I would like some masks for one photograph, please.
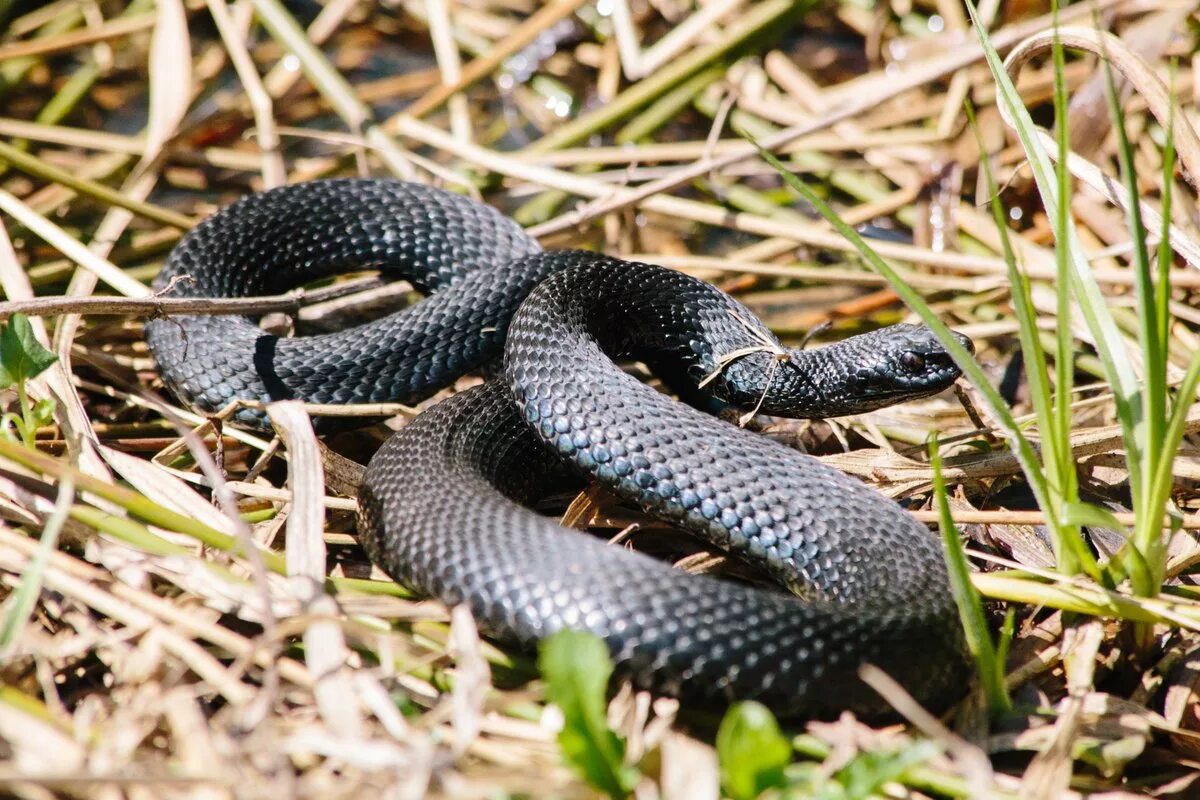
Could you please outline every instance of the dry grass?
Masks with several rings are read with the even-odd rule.
[[[957,2],[828,3],[802,16],[789,1],[460,0],[294,3],[295,17],[274,0],[57,1],[12,20],[0,41],[0,210],[0,311],[36,314],[35,329],[60,360],[29,388],[56,403],[55,424],[38,431],[38,455],[15,445],[0,451],[0,598],[39,572],[43,590],[0,664],[0,790],[23,797],[591,796],[563,763],[532,662],[479,640],[468,616],[413,598],[372,570],[353,540],[353,486],[385,427],[315,441],[303,407],[273,406],[278,440],[251,435],[175,407],[158,382],[139,329],[148,313],[244,313],[245,304],[155,300],[147,287],[167,251],[192,222],[247,191],[330,174],[392,174],[457,187],[515,214],[550,246],[587,246],[688,271],[734,292],[788,339],[828,321],[835,336],[906,317],[902,305],[836,233],[801,206],[735,130],[749,131],[825,192],[849,222],[870,226],[877,249],[955,327],[976,340],[981,361],[1020,414],[1028,414],[1003,258],[962,102],[972,100],[1048,337],[1055,326],[1053,232],[995,103],[995,86]],[[940,723],[909,707],[883,675],[871,679],[914,724],[874,731],[852,720],[809,727],[794,744],[820,767],[796,766],[797,787],[870,764],[873,756],[930,738],[939,752],[882,789],[889,796],[1065,796],[1093,791],[1187,798],[1200,791],[1200,597],[1196,585],[1200,415],[1193,410],[1172,493],[1184,520],[1170,547],[1169,593],[1152,600],[1053,577],[1054,556],[1012,455],[971,447],[989,436],[950,395],[844,422],[763,424],[766,433],[801,445],[935,519],[924,440],[935,430],[951,446],[945,472],[984,594],[1012,598],[1018,627],[1006,674],[1019,711],[991,721],[969,700]],[[1096,57],[1087,52],[1068,61],[1076,191],[1071,208],[1097,277],[1133,337],[1126,213],[1102,179],[1117,169]],[[1171,79],[1177,126],[1196,122],[1197,14],[1189,2],[1104,0],[1063,10],[1063,23],[1087,27],[1097,18],[1150,74]],[[673,726],[675,703],[620,691],[609,714],[646,774],[637,797],[717,797],[717,763],[710,737]],[[1127,521],[1122,444],[1107,391],[1081,328],[1072,444],[1084,489]],[[1176,382],[1197,346],[1200,233],[1193,143],[1182,133],[1173,212],[1171,379]],[[314,328],[406,303],[405,292],[359,279],[255,304]],[[723,563],[590,493],[571,502],[568,519],[708,571]],[[1124,101],[1148,215],[1159,208],[1163,98],[1139,85]],[[996,44],[1004,53],[1048,27],[1043,3],[982,4]],[[1053,70],[1043,54],[1021,69],[1017,87],[1039,115],[1053,96]],[[998,564],[1059,581],[1051,586],[994,570]],[[1101,555],[1116,547],[1113,536],[1091,531]],[[58,547],[38,553],[44,530],[58,530]]]

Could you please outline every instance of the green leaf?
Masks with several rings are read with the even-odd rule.
[[[1131,539],[1127,526],[1121,523],[1111,511],[1095,504],[1080,501],[1064,504],[1064,522],[1074,525],[1112,530],[1125,538],[1130,573],[1134,580],[1136,586],[1152,585],[1155,580],[1152,570],[1137,542]]]
[[[1065,505],[1064,520],[1069,523],[1076,525],[1108,529],[1117,532],[1128,539],[1128,529],[1110,510],[1094,504],[1080,501]]]
[[[749,701],[732,705],[723,719],[717,732],[716,745],[723,789],[734,800],[752,800],[767,789],[782,787],[785,782],[784,769],[792,760],[792,746],[783,735],[774,717],[766,707],[756,702]]]
[[[53,421],[53,417],[56,406],[55,401],[51,398],[43,398],[34,404],[32,410],[32,418],[37,427],[46,425]]]
[[[837,779],[845,788],[844,796],[856,800],[865,800],[880,796],[882,788],[887,784],[900,778],[910,769],[929,760],[938,754],[939,748],[935,743],[928,741],[918,741],[900,750],[889,752],[865,752],[850,761],[837,775]]]
[[[43,347],[36,337],[28,318],[22,314],[14,314],[0,333],[0,389],[20,384],[40,374],[57,360],[55,354]]]
[[[593,634],[579,631],[563,630],[547,638],[540,647],[539,668],[545,681],[547,698],[562,711],[564,722],[558,737],[563,756],[568,765],[593,787],[613,798],[626,798],[641,778],[636,769],[624,763],[625,743],[608,726],[606,716],[606,691],[613,668],[605,643]]]

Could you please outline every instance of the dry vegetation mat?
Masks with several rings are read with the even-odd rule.
[[[0,793],[22,797],[757,797],[1200,797],[1199,408],[1193,408],[1200,368],[1200,140],[1197,136],[1200,17],[1191,0],[1098,0],[1056,8],[1044,2],[706,0],[328,0],[62,0],[0,3],[0,402]],[[851,419],[801,424],[757,417],[751,427],[816,455],[902,501],[944,541],[976,667],[970,696],[939,718],[918,707],[882,672],[863,672],[904,722],[872,727],[854,719],[784,725],[752,703],[715,720],[610,682],[605,650],[583,634],[553,639],[536,658],[481,641],[469,613],[418,599],[371,568],[354,535],[355,488],[371,452],[420,408],[269,406],[275,436],[253,434],[177,406],[160,383],[141,334],[145,319],[181,313],[258,314],[274,330],[323,331],[410,304],[410,289],[356,274],[282,296],[232,301],[156,298],[149,285],[170,249],[195,222],[246,193],[304,179],[348,174],[394,175],[467,193],[512,214],[548,246],[588,248],[686,271],[732,291],[789,342],[828,340],[904,319],[944,323],[974,339],[961,392]],[[598,492],[546,499],[543,511],[696,572],[736,572],[735,566]],[[310,414],[390,415],[390,422],[316,440]]]

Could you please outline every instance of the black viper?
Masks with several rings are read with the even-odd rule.
[[[234,398],[323,402],[417,402],[469,371],[503,360],[502,375],[430,408],[385,444],[371,461],[360,494],[359,535],[371,558],[395,579],[449,604],[466,603],[489,634],[527,647],[562,627],[586,628],[605,638],[622,674],[641,687],[701,702],[760,699],[780,713],[827,716],[847,708],[870,715],[886,708],[856,677],[859,664],[874,663],[901,681],[919,700],[939,705],[961,692],[966,666],[962,636],[937,539],[898,505],[812,458],[690,408],[622,371],[613,359],[642,361],[682,398],[699,403],[705,396],[783,416],[838,416],[942,391],[960,373],[929,330],[898,325],[810,351],[785,348],[746,308],[712,286],[670,270],[577,251],[545,252],[513,222],[487,206],[423,185],[363,179],[311,182],[246,197],[200,224],[176,247],[156,283],[176,295],[239,296],[279,292],[333,273],[374,268],[432,294],[409,310],[332,335],[274,338],[245,318],[185,317],[147,322],[146,336],[168,386],[187,402],[212,412]],[[754,564],[790,593],[686,574],[657,560],[567,529],[522,507],[572,474],[594,478],[618,496]],[[262,413],[245,409],[236,420],[261,427]]]

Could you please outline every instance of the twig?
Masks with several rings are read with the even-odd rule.
[[[436,109],[455,94],[493,73],[503,61],[528,45],[541,33],[572,13],[583,4],[583,0],[555,0],[543,6],[517,26],[501,41],[496,43],[486,55],[473,60],[463,67],[457,80],[451,84],[441,84],[431,90],[402,112],[388,119],[383,127],[396,133],[399,119],[403,117],[421,117]]]
[[[299,314],[302,308],[337,299],[368,289],[376,289],[380,285],[377,278],[364,278],[314,290],[297,289],[281,295],[241,298],[171,297],[143,297],[139,298],[98,296],[77,297],[71,296],[45,296],[29,300],[0,302],[0,321],[16,313],[40,317],[48,317],[66,314],[101,315],[137,315],[155,318],[177,315],[252,315],[281,312],[291,315]]]
[[[453,38],[451,31],[451,21],[448,0],[425,0],[425,4],[430,37],[442,79],[442,86],[452,86],[460,82],[462,67],[458,47]],[[460,140],[470,141],[472,137],[471,124],[466,96],[459,92],[448,97],[450,127],[452,134]]]
[[[157,13],[152,13],[129,18],[118,18],[96,27],[29,42],[23,42],[0,46],[0,62],[33,56],[39,56],[63,51],[136,33],[153,27],[157,19]]]
[[[347,126],[353,131],[361,133],[379,152],[384,164],[398,177],[407,179],[412,177],[412,169],[403,150],[394,142],[374,117],[370,109],[357,98],[352,87],[323,54],[310,40],[291,14],[276,0],[251,0],[259,18],[269,33],[298,59],[309,80]]]
[[[279,148],[279,137],[276,129],[271,97],[267,92],[244,43],[238,35],[225,0],[206,0],[231,61],[241,81],[252,110],[255,122],[255,133],[261,150],[263,182],[265,188],[272,188],[283,184],[286,180],[286,170]]]
[[[132,199],[100,183],[80,177],[66,170],[53,166],[6,143],[0,141],[0,159],[28,174],[69,188],[80,194],[109,205],[123,208],[143,218],[186,231],[195,224],[195,220],[175,212]]]
[[[967,524],[1029,526],[1041,526],[1047,523],[1045,514],[1040,511],[981,510],[952,508],[952,516],[957,524]],[[1200,529],[1200,514],[1189,514],[1174,520],[1164,517],[1163,528],[1168,530],[1177,524],[1183,529],[1188,530]],[[939,514],[933,510],[910,510],[910,514],[919,521],[925,523],[937,523]],[[1132,526],[1135,522],[1135,515],[1130,512],[1116,512],[1113,517],[1122,524]]]
[[[32,232],[53,246],[77,264],[95,273],[101,280],[128,297],[146,297],[151,293],[149,288],[130,277],[110,262],[93,254],[76,239],[8,192],[0,189],[0,209],[14,217]]]

